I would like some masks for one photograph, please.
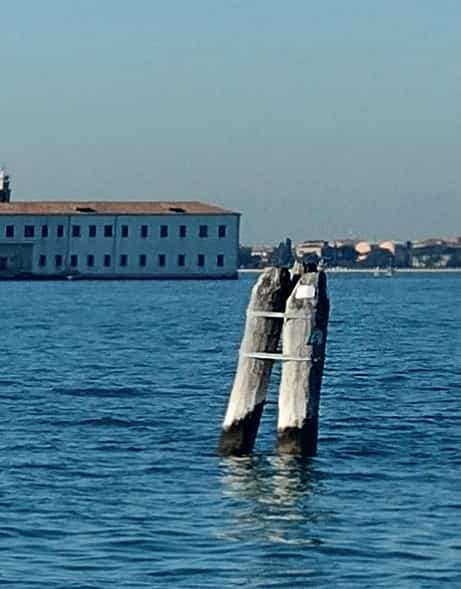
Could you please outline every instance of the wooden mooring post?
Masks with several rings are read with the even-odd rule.
[[[261,417],[274,361],[282,360],[282,375],[279,393],[278,452],[287,454],[314,455],[317,449],[318,419],[321,380],[323,371],[329,309],[325,274],[311,267],[304,268],[298,264],[291,271],[281,268],[269,268],[264,270],[253,288],[248,307],[245,328],[240,348],[238,365],[225,416],[218,451],[223,455],[243,455],[252,452]],[[277,349],[282,334],[282,352],[278,354]]]
[[[317,450],[318,426],[318,417],[320,398],[320,392],[325,356],[329,306],[326,288],[326,275],[322,272],[310,272],[303,275],[287,301],[283,329],[283,365],[279,392],[278,439],[278,449],[280,453],[308,455],[315,455]]]
[[[252,290],[247,312],[244,334],[241,343],[237,369],[226,412],[219,447],[220,454],[241,455],[250,453],[253,448],[263,409],[274,360],[272,356],[276,351],[282,329],[284,308],[291,289],[291,278],[288,270],[280,268],[267,268],[261,274]]]

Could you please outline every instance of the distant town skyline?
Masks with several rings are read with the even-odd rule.
[[[13,200],[200,200],[242,212],[241,243],[270,245],[290,236],[295,243],[308,239],[362,238],[371,240],[452,237],[461,235],[461,174],[458,160],[461,147],[460,2],[454,1],[413,0],[372,3],[367,0],[313,2],[309,1],[244,0],[137,0],[131,4],[120,1],[21,0],[2,5],[2,70],[0,159],[12,176]]]

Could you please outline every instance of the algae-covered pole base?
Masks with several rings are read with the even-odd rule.
[[[274,359],[270,357],[264,358],[264,354],[270,355],[276,352],[283,323],[283,313],[290,290],[291,281],[288,269],[276,268],[267,268],[260,276],[253,288],[248,308],[245,329],[241,344],[237,369],[223,425],[218,451],[223,455],[242,455],[250,453],[253,448],[266,396]]]
[[[283,356],[287,359],[283,362],[279,396],[278,439],[278,449],[279,453],[312,456],[317,453],[318,419],[321,383],[324,365],[329,309],[326,285],[326,275],[322,272],[308,272],[301,277],[287,302],[283,330]]]

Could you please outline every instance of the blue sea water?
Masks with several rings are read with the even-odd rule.
[[[218,588],[377,587],[422,588],[461,587],[461,305],[461,274],[400,274],[392,279],[350,274],[330,274],[331,319],[322,397],[318,456],[311,460],[277,456],[274,452],[278,370],[275,376],[253,457],[220,459],[215,452],[221,422],[233,376],[246,304],[255,275],[227,282],[0,282],[0,586],[15,588]]]

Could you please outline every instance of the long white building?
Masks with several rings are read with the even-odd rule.
[[[237,278],[240,214],[199,202],[57,202],[0,202],[0,279],[23,278],[147,278]]]

